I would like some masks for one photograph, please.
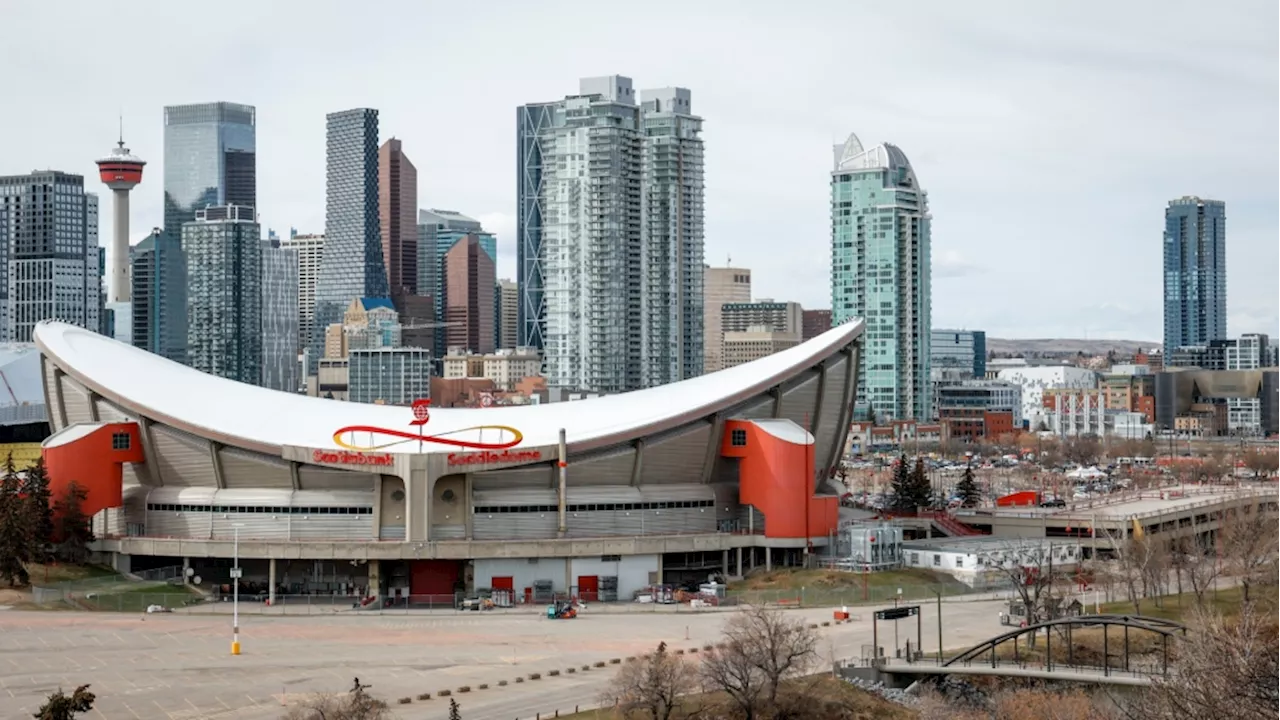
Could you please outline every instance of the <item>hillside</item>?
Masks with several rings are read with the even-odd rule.
[[[1041,356],[1058,356],[1082,352],[1087,355],[1104,355],[1111,350],[1121,356],[1129,356],[1140,350],[1149,350],[1160,346],[1160,342],[1148,341],[1094,339],[1013,339],[987,338],[987,351],[1002,354]]]

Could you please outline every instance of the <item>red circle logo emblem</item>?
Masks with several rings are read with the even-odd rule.
[[[413,402],[411,407],[414,418],[414,425],[421,425],[426,424],[429,420],[429,413],[430,399],[418,399]]]

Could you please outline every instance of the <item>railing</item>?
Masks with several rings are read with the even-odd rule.
[[[957,672],[963,669],[1006,669],[1052,673],[1056,672],[1090,674],[1107,677],[1112,676],[1143,678],[1162,677],[1166,672],[1159,661],[1144,660],[1136,662],[1131,660],[1127,668],[1060,662],[1045,663],[1042,659],[1038,661],[976,658],[960,662],[951,662],[945,658],[940,661],[936,656],[915,654],[915,657],[902,659],[883,657],[869,660],[864,664],[880,668],[886,672],[905,671],[917,668],[935,668],[942,672]]]

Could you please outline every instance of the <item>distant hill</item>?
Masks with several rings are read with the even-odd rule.
[[[1146,341],[1094,339],[1010,339],[988,338],[986,342],[988,351],[1003,354],[1038,356],[1054,356],[1073,355],[1079,352],[1089,355],[1106,355],[1110,350],[1121,356],[1129,356],[1139,351],[1147,351],[1160,346],[1160,342]]]

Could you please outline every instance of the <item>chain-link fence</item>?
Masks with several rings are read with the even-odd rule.
[[[996,584],[972,587],[957,583],[935,583],[884,585],[868,583],[862,587],[776,589],[732,591],[728,594],[725,604],[760,604],[777,606],[810,607],[827,607],[853,605],[892,603],[895,599],[908,600],[921,600],[972,594],[986,599],[1007,586]],[[876,579],[873,573],[868,579]]]
[[[101,609],[93,606],[95,598],[155,593],[164,594],[171,584],[182,577],[183,566],[170,566],[127,575],[109,575],[32,587],[33,601],[39,605],[50,605],[65,604],[76,608],[92,610]]]

